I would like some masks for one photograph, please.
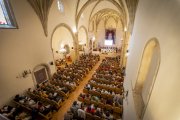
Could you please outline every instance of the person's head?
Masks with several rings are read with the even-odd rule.
[[[39,104],[37,105],[42,106],[42,103],[40,102],[37,103]]]
[[[36,87],[39,88],[40,87],[37,83]]]
[[[88,106],[87,109],[89,111],[91,111],[91,106]]]
[[[107,118],[108,117],[110,116],[110,112],[108,110],[106,113]]]
[[[77,101],[75,101],[74,100],[73,105],[77,105]]]
[[[91,106],[91,109],[94,109],[95,108],[93,103]]]

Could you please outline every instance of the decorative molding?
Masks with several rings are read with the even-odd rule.
[[[48,15],[52,4],[54,0],[27,0],[36,13],[40,20],[44,31],[45,36],[47,37],[48,35],[47,25],[48,21]]]

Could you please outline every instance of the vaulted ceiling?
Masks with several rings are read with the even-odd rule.
[[[108,19],[113,18],[116,22],[120,21],[124,30],[125,26],[127,29],[128,27],[130,32],[132,29],[135,17],[136,10],[138,2],[138,0],[77,0],[72,2],[72,0],[59,0],[63,2],[61,3],[69,4],[73,4],[73,6],[75,2],[76,9],[74,10],[75,12],[75,21],[77,30],[81,25],[85,26],[89,31],[89,26],[92,21],[93,21],[97,28],[98,25],[101,20],[107,21]],[[46,4],[49,2],[46,0],[28,0],[38,16],[41,22],[46,36],[47,36],[47,23],[48,17],[47,17],[53,0],[49,0],[52,2],[50,2],[51,4]]]
[[[137,8],[138,0],[77,0],[76,13],[76,24],[78,28],[82,14],[87,18],[88,22],[84,23],[87,24],[89,29],[89,24],[93,21],[98,27],[98,25],[101,20],[105,20],[106,21],[111,18],[118,22],[119,20],[121,23],[124,30],[124,26],[130,28],[131,30],[134,22],[136,9]]]

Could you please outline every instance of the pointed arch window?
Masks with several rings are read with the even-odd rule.
[[[9,0],[0,0],[0,28],[17,28],[17,24],[13,13],[12,8],[10,4]]]
[[[63,13],[64,11],[64,4],[63,6],[62,0],[57,0],[58,10]]]

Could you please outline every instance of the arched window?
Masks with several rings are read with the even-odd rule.
[[[12,10],[9,0],[0,0],[0,28],[17,28],[17,24]]]
[[[57,3],[59,11],[63,13],[64,11],[64,6],[62,2],[62,0],[57,0]]]
[[[146,45],[143,52],[142,59],[141,61],[139,70],[136,83],[134,90],[134,101],[137,114],[139,118],[143,118],[143,116],[145,112],[147,106],[150,99],[151,95],[155,82],[158,71],[160,64],[160,46],[158,41],[156,38],[152,38],[154,39],[149,40]]]

